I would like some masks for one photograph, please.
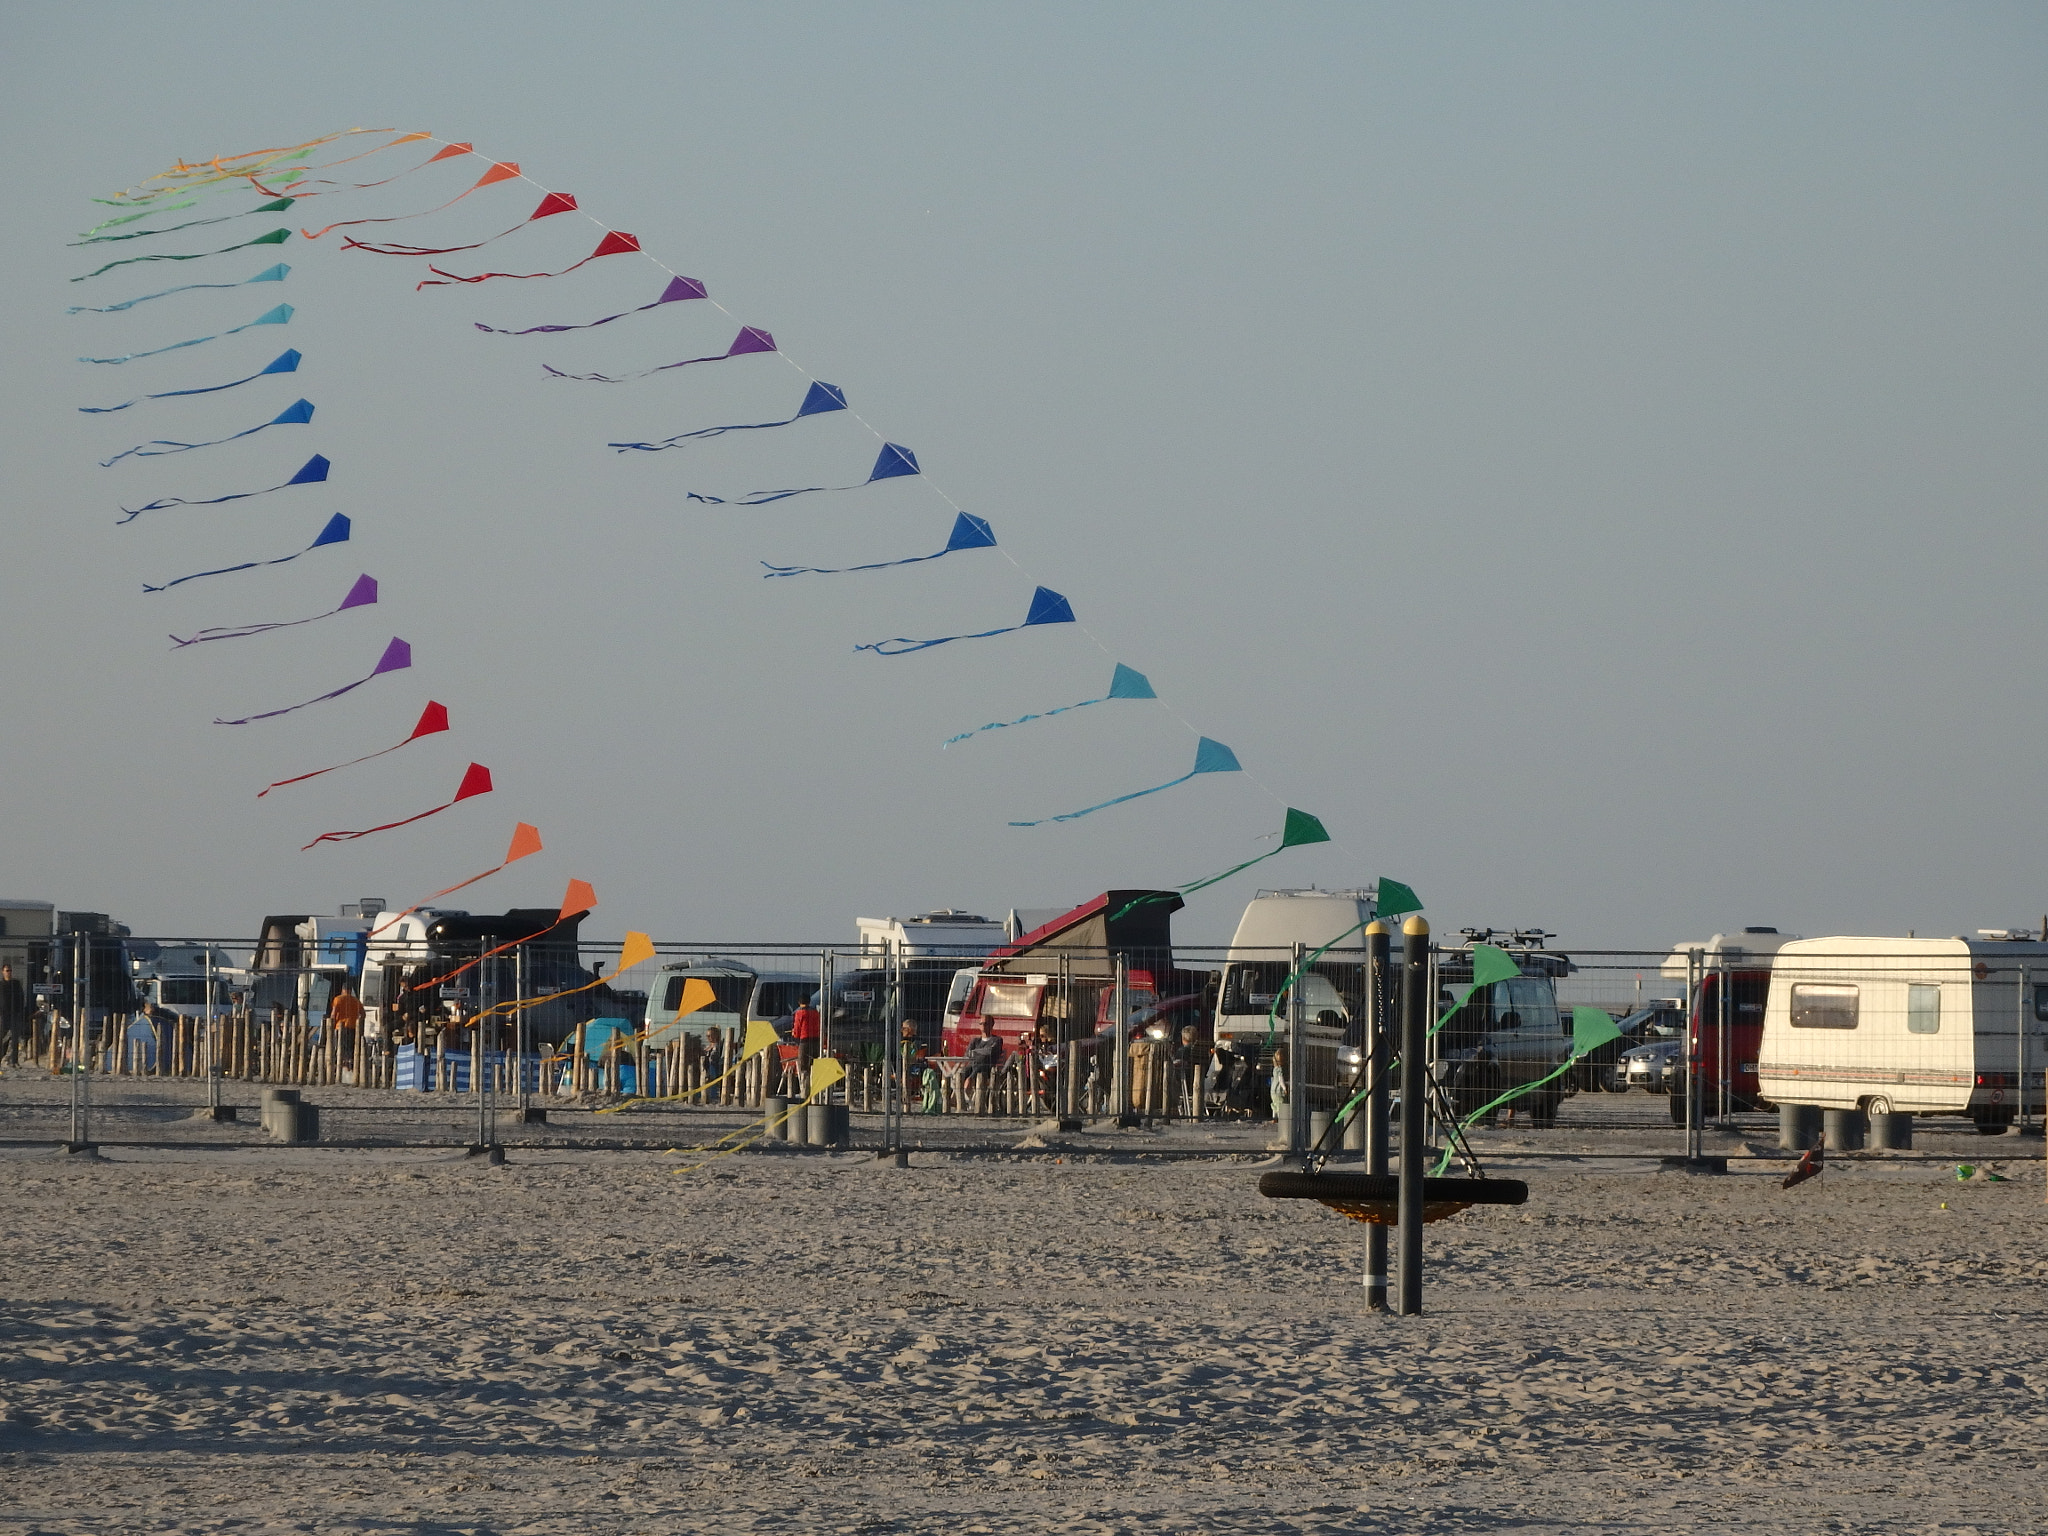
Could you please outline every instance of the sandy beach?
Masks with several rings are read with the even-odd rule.
[[[1572,1141],[1507,1168],[1532,1186],[1523,1209],[1475,1209],[1430,1227],[1428,1314],[1408,1321],[1366,1314],[1359,1285],[1364,1230],[1311,1204],[1262,1200],[1251,1131],[1210,1128],[1211,1156],[1156,1159],[1171,1136],[1103,1131],[1060,1139],[989,1126],[980,1149],[925,1150],[900,1170],[862,1153],[750,1152],[677,1176],[688,1155],[526,1146],[500,1168],[446,1149],[109,1149],[96,1159],[22,1147],[6,1151],[0,1410],[6,1529],[27,1532],[1317,1531],[2040,1531],[2048,1419],[2041,1166],[2015,1137],[1955,1144],[2011,1180],[1957,1183],[1951,1162],[1870,1158],[1785,1192],[1781,1164],[1739,1159],[1722,1179],[1659,1171],[1652,1158],[1575,1161]]]

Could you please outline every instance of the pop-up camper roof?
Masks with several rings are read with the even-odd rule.
[[[1105,980],[1114,978],[1116,956],[1123,956],[1131,966],[1164,970],[1171,967],[1170,918],[1185,904],[1177,891],[1139,890],[1110,890],[993,950],[987,970],[1014,973],[1041,970],[1066,953],[1069,974],[1076,978]]]

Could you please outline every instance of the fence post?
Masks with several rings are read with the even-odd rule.
[[[1418,1316],[1422,1311],[1423,1185],[1426,1053],[1431,999],[1428,993],[1430,932],[1428,923],[1417,914],[1405,920],[1401,1007],[1402,1024],[1400,1160],[1397,1215],[1400,1246],[1399,1313]]]
[[[1306,946],[1297,940],[1292,946],[1289,974],[1295,978],[1288,989],[1288,1063],[1287,1067],[1288,1113],[1287,1139],[1290,1150],[1302,1151],[1308,1147],[1307,1126],[1308,1099],[1302,1003],[1302,977],[1298,974],[1304,962]]]
[[[1112,996],[1114,1057],[1112,1075],[1112,1111],[1119,1126],[1128,1125],[1133,1119],[1130,1109],[1130,1080],[1127,957],[1119,953],[1114,959],[1114,975]]]
[[[1387,924],[1377,920],[1367,926],[1367,1027],[1364,1040],[1367,1073],[1365,1168],[1366,1174],[1383,1176],[1388,1172],[1389,1086],[1387,1069],[1390,1043],[1389,994],[1390,939]],[[1368,1309],[1375,1311],[1388,1311],[1387,1282],[1387,1230],[1383,1223],[1368,1224],[1365,1286]]]

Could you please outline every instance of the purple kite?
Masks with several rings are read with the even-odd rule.
[[[695,364],[724,360],[745,355],[776,352],[776,345],[771,334],[756,327],[743,327],[725,352],[675,362],[634,374],[619,376],[567,373],[544,364],[544,371],[555,377],[580,381],[603,382],[621,382],[647,377],[660,372]]]
[[[365,573],[359,576],[337,608],[299,620],[270,622],[248,625],[202,629],[189,638],[171,636],[174,646],[180,648],[210,641],[243,638],[279,629],[307,624],[359,607],[373,605],[378,602],[378,583]]]
[[[480,322],[473,322],[476,329],[490,334],[521,335],[563,332],[598,327],[633,314],[649,311],[669,303],[709,297],[707,290],[699,280],[673,275],[660,297],[652,303],[590,322],[578,324],[547,324],[516,330],[491,327]]]
[[[223,725],[242,725],[279,716],[342,696],[380,675],[409,668],[411,664],[411,651],[408,643],[395,636],[388,644],[379,661],[369,676],[297,704],[236,719],[216,718],[213,723]]]

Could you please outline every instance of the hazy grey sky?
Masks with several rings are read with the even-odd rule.
[[[239,5],[199,6],[16,3],[0,11],[0,119],[16,168],[5,238],[0,893],[112,911],[142,931],[249,931],[262,913],[416,897],[496,861],[516,817],[540,825],[549,849],[473,893],[477,908],[554,902],[571,874],[599,891],[593,934],[851,940],[855,914],[1062,904],[1111,886],[1182,883],[1252,855],[1288,803],[1322,816],[1339,845],[1293,851],[1196,897],[1178,932],[1220,940],[1256,885],[1407,880],[1441,926],[1543,923],[1578,945],[1658,945],[1753,921],[1808,932],[1958,931],[2038,917],[2048,714],[2041,703],[2048,12],[2015,5]],[[168,165],[360,125],[427,129],[514,161],[691,277],[921,459],[927,477],[749,511],[687,504],[682,493],[858,480],[875,444],[848,418],[621,458],[604,443],[791,413],[804,375],[771,357],[607,387],[547,380],[541,363],[612,371],[722,349],[733,322],[688,304],[572,338],[489,338],[471,325],[575,321],[653,299],[660,273],[628,256],[552,282],[412,291],[418,264],[306,243],[68,283],[101,250],[205,249],[212,232],[70,251],[102,197]],[[992,522],[1004,548],[892,571],[764,582],[758,562],[840,564],[936,550],[952,518],[933,486]],[[1093,636],[1055,627],[884,661],[853,643],[1017,623],[1035,579],[1066,594]],[[380,579],[381,605],[300,630],[171,654],[168,632],[331,608],[358,570]],[[318,450],[337,466],[326,488],[113,525],[123,500],[271,484]],[[1232,746],[1247,767],[1058,827],[1008,827],[1185,773],[1195,742],[1181,721]],[[147,437],[238,431],[302,394],[316,422],[155,465],[94,462]],[[956,730],[1102,693],[1115,659],[1145,671],[1172,707],[1115,703],[952,747]],[[141,582],[299,547],[333,510],[356,521],[348,550],[146,598]],[[499,790],[407,831],[301,854],[313,833],[389,820],[446,799],[471,758],[492,767]],[[365,673],[393,633],[415,646],[415,669],[298,716],[234,730],[209,721],[298,700]],[[450,707],[451,734],[258,803],[263,782],[398,741],[430,695]],[[253,372],[288,343],[306,356],[292,380],[95,418],[74,408]],[[533,200],[519,187],[392,232],[448,244],[511,225]],[[583,255],[591,230],[559,219],[465,259],[533,271]],[[121,315],[63,315],[184,280],[246,277],[280,255],[295,267],[285,286],[176,296]],[[72,361],[241,323],[284,297],[293,323],[116,368]],[[340,207],[331,217],[424,207],[425,176]]]

